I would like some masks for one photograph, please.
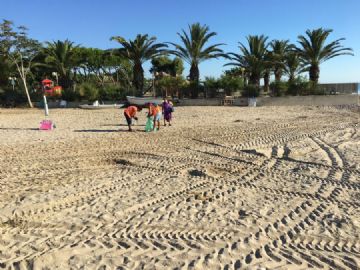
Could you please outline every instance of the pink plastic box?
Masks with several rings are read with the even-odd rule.
[[[40,122],[40,128],[38,129],[43,130],[52,130],[53,128],[53,122],[50,120],[44,120]]]

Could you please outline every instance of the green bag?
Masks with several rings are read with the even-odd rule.
[[[149,132],[153,131],[153,119],[150,117],[148,117],[147,120],[145,127],[145,132]]]

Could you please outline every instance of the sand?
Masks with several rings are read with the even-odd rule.
[[[49,112],[58,127],[50,132],[36,130],[43,117],[43,111],[22,109],[0,109],[0,269],[310,269],[360,269],[360,132],[358,111],[331,107],[275,107],[253,108],[219,107],[178,107],[175,112],[174,125],[153,133],[144,133],[145,112],[141,113],[137,132],[127,133],[121,110],[112,109],[92,111],[76,109],[54,109]]]

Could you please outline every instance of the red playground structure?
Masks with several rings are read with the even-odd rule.
[[[42,87],[44,95],[48,97],[61,97],[62,91],[62,87],[60,86],[54,86],[54,82],[53,81],[48,79],[43,79],[41,83],[42,83]]]

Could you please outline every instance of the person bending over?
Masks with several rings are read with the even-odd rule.
[[[131,124],[132,126],[132,119],[135,119],[137,121],[138,119],[136,115],[138,111],[141,111],[141,107],[133,106],[128,106],[124,111],[124,115],[126,119],[128,126],[129,131],[132,131]]]

